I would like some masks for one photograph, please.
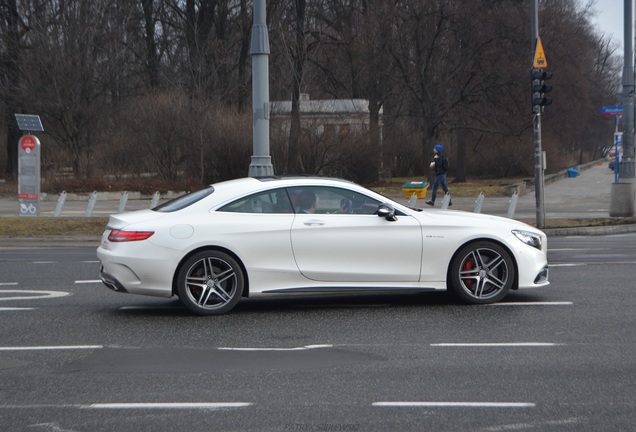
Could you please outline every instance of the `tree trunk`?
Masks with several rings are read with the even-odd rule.
[[[458,133],[457,152],[455,163],[455,177],[454,181],[459,183],[466,182],[466,150],[468,130],[461,128]]]
[[[142,6],[144,18],[144,22],[146,49],[146,68],[148,75],[148,82],[149,88],[153,90],[158,88],[159,84],[159,62],[157,52],[155,37],[155,22],[153,14],[154,13],[153,6],[154,0],[142,0]]]
[[[8,178],[13,178],[17,175],[18,155],[17,145],[21,134],[17,126],[14,114],[22,112],[19,106],[19,92],[22,75],[19,65],[21,57],[20,42],[20,34],[18,26],[19,19],[16,2],[15,0],[7,0],[6,5],[8,12],[6,19],[8,29],[6,37],[7,51],[7,56],[9,60],[5,62],[5,69],[4,78],[6,81],[3,86],[6,90],[4,95],[5,105],[5,120],[7,127],[7,162],[5,172]]]
[[[302,164],[299,157],[300,129],[300,111],[299,107],[301,87],[306,53],[306,47],[304,33],[305,9],[305,0],[296,0],[296,37],[295,52],[292,54],[294,58],[294,63],[291,119],[289,141],[287,167],[287,173],[302,174]]]
[[[240,6],[241,38],[241,44],[238,65],[238,99],[237,104],[239,112],[244,112],[247,106],[248,94],[248,89],[247,69],[249,56],[250,38],[251,37],[249,16],[247,10],[247,0],[240,0]]]

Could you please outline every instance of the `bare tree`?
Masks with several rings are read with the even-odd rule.
[[[2,36],[2,44],[0,50],[0,92],[4,110],[4,121],[7,128],[7,161],[5,172],[8,177],[14,177],[17,172],[17,144],[20,134],[14,119],[14,113],[20,113],[24,108],[21,104],[21,86],[23,75],[23,70],[21,66],[22,58],[22,38],[28,30],[28,26],[23,22],[19,14],[16,0],[1,0],[0,5],[0,32]]]

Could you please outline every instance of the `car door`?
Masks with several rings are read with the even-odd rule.
[[[409,216],[398,216],[397,221],[389,221],[385,218],[372,214],[380,203],[373,199],[355,193],[349,198],[350,191],[334,188],[316,188],[308,188],[317,196],[317,208],[314,214],[297,213],[293,222],[291,233],[292,250],[299,270],[306,277],[315,281],[334,282],[363,282],[367,283],[388,282],[415,282],[419,281],[422,259],[422,235],[420,223],[414,218]],[[351,209],[342,212],[337,210],[342,202],[348,199],[354,203],[342,203]]]

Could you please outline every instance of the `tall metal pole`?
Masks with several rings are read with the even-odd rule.
[[[619,176],[625,179],[629,178],[633,180],[635,176],[634,169],[634,92],[635,88],[634,75],[634,61],[633,16],[633,0],[624,0],[624,62],[622,83],[623,87],[622,95],[623,101],[623,158],[620,163]]]
[[[252,57],[252,85],[253,107],[253,154],[251,158],[248,175],[252,177],[270,176],[274,175],[274,170],[271,162],[270,151],[269,97],[269,49],[268,32],[266,22],[266,0],[254,0],[252,35],[250,53]]]
[[[541,112],[534,113],[533,120],[534,152],[535,195],[536,209],[536,227],[540,229],[544,228],[545,213],[544,204],[544,179],[542,149],[541,134]],[[531,15],[532,52],[534,56],[539,36],[538,21],[538,0],[532,0]]]
[[[622,119],[623,133],[622,137],[623,147],[623,156],[620,162],[615,164],[619,171],[619,181],[612,183],[611,188],[610,207],[609,212],[611,217],[634,217],[635,203],[634,182],[635,178],[634,141],[634,93],[635,89],[634,80],[634,54],[633,49],[634,45],[633,34],[633,0],[624,0],[624,62],[622,82],[623,86],[622,97],[623,110]]]

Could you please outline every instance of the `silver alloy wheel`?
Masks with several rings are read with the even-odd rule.
[[[509,253],[496,244],[488,242],[482,242],[469,245],[460,251],[452,267],[452,288],[462,299],[470,303],[490,303],[498,301],[505,296],[513,284],[515,271]]]
[[[197,313],[203,315],[221,314],[231,309],[238,301],[243,289],[243,277],[241,269],[234,259],[225,253],[214,251],[209,251],[195,255],[185,262],[180,272],[178,289],[180,298],[187,307]]]

